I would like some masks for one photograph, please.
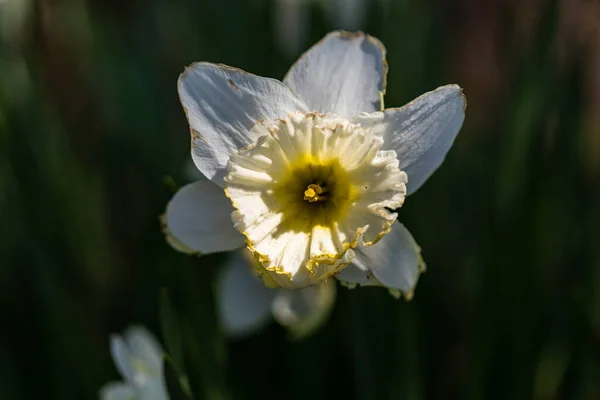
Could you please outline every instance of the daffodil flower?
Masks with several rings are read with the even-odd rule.
[[[257,76],[228,66],[201,62],[188,67],[179,79],[178,90],[192,132],[192,157],[196,166],[208,180],[195,182],[180,189],[169,204],[164,219],[164,228],[171,244],[181,251],[201,254],[248,248],[253,256],[255,270],[267,286],[297,289],[319,284],[334,276],[349,285],[382,285],[409,298],[424,267],[419,248],[410,234],[396,219],[398,215],[392,211],[402,206],[406,195],[416,191],[442,162],[463,122],[466,104],[460,88],[455,85],[444,86],[423,95],[403,107],[382,110],[387,70],[384,47],[377,39],[362,33],[332,32],[305,53],[292,67],[282,82]]]
[[[110,341],[111,354],[116,366],[125,382],[111,382],[103,386],[100,391],[100,400],[168,400],[163,371],[163,350],[151,333],[141,326],[132,326],[127,329],[123,335],[112,335]]]

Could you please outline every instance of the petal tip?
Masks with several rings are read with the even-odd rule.
[[[250,73],[244,70],[224,64],[218,63],[214,63],[203,61],[197,61],[192,63],[185,67],[183,72],[179,75],[178,82],[178,89],[180,93],[180,99],[181,97],[181,91],[183,87],[184,79],[188,78],[191,74],[200,72],[203,70],[207,70],[212,69],[230,71],[241,73],[245,75],[249,75]]]
[[[174,236],[170,231],[168,227],[167,220],[167,211],[165,211],[159,218],[160,222],[160,226],[161,230],[165,236],[166,242],[175,250],[181,253],[189,255],[195,255],[199,257],[203,255],[201,252],[193,250],[187,246]],[[167,210],[171,204],[170,201],[167,206]]]
[[[465,112],[467,107],[467,99],[465,93],[464,95],[464,90],[460,85],[456,84],[447,84],[449,85],[442,86],[437,89],[441,89],[446,88],[452,90],[457,96],[461,98],[463,103],[462,106],[463,112]]]
[[[407,291],[399,291],[401,295],[407,303],[413,299],[414,295],[419,279],[422,274],[426,272],[426,265],[421,254],[421,248],[415,243],[417,249],[418,255],[418,264],[416,273],[412,287]],[[393,296],[399,299],[399,297]]]
[[[462,96],[463,104],[463,113],[466,113],[467,105],[467,100],[466,95],[465,95],[462,87],[459,87],[460,93],[461,98]]]
[[[184,70],[180,74],[177,81],[178,91],[181,91],[183,83],[184,78],[186,78],[192,73],[198,69],[198,67],[206,64],[210,64],[212,63],[203,62],[199,61],[201,62],[196,61],[184,67]],[[181,98],[181,94],[180,92],[180,96]]]
[[[352,32],[343,30],[336,30],[328,34],[319,42],[315,46],[323,42],[327,39],[332,37],[336,37],[350,41],[355,40],[362,42],[365,41],[375,46],[380,53],[382,64],[382,81],[380,91],[382,95],[386,95],[387,75],[389,68],[386,57],[387,51],[381,40],[376,37],[361,31]],[[380,108],[383,109],[383,102],[381,100]]]

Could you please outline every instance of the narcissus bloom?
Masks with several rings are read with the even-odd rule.
[[[111,355],[116,365],[125,382],[111,382],[102,387],[100,394],[100,400],[169,400],[166,388],[163,372],[163,350],[151,333],[141,326],[132,326],[127,329],[123,335],[112,335],[110,342]]]
[[[268,286],[295,289],[319,284],[334,276],[351,285],[383,285],[410,297],[419,274],[424,267],[418,246],[392,210],[401,207],[407,194],[414,192],[442,162],[464,120],[465,99],[457,85],[448,85],[425,94],[403,107],[381,110],[387,71],[384,46],[376,39],[363,33],[332,32],[303,55],[292,67],[282,82],[253,75],[232,67],[207,63],[196,63],[186,69],[179,79],[178,91],[192,132],[192,157],[196,166],[208,180],[193,183],[180,189],[167,207],[164,228],[171,243],[178,249],[189,252],[210,253],[247,247],[253,255],[255,269]]]

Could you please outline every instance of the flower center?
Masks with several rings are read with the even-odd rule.
[[[350,178],[338,159],[329,160],[324,163],[310,157],[303,157],[290,163],[287,169],[273,186],[273,199],[280,205],[282,213],[282,223],[286,226],[297,231],[309,232],[316,226],[330,227],[344,217],[350,205],[356,198],[358,194],[358,190],[352,183]]]

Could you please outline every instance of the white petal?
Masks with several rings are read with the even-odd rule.
[[[148,372],[155,376],[162,376],[163,366],[163,352],[162,348],[153,335],[145,328],[141,326],[131,326],[125,331],[124,336],[129,348],[132,357],[142,360],[146,367],[150,369]]]
[[[209,181],[197,181],[181,188],[173,197],[167,207],[164,223],[164,230],[168,238],[172,239],[171,243],[178,250],[190,253],[198,252],[203,254],[233,250],[244,246],[244,238],[233,226],[231,215],[233,208],[231,204],[220,187]]]
[[[334,276],[342,283],[342,285],[352,289],[358,285],[363,286],[382,286],[380,282],[375,279],[370,272],[358,266],[354,263],[352,263]]]
[[[114,334],[110,338],[110,349],[113,360],[118,370],[123,378],[127,381],[132,381],[134,377],[134,373],[131,364],[131,360],[132,356],[129,348],[126,342],[122,336]]]
[[[276,291],[265,287],[259,278],[252,273],[251,256],[246,249],[233,253],[221,272],[218,282],[217,291],[218,312],[223,326],[228,334],[232,336],[241,336],[251,333],[261,327],[270,317],[270,306]]]
[[[383,136],[385,142],[383,148],[396,151],[400,164],[400,169],[406,172],[408,176],[408,194],[412,193],[417,190],[442,163],[462,125],[465,116],[466,100],[460,87],[456,85],[447,85],[425,94],[400,108],[387,109],[381,112],[356,116],[352,121],[372,128]]]
[[[116,335],[111,335],[111,353],[117,367],[127,383],[126,385],[110,384],[101,391],[101,395],[124,396],[133,396],[124,398],[134,398],[138,400],[159,400],[168,399],[164,382],[162,362],[162,349],[152,334],[140,326],[134,326],[127,329],[124,336]]]
[[[135,388],[136,392],[136,400],[169,400],[166,388],[162,379],[156,379],[152,380],[150,376],[140,376],[140,378],[149,378],[145,380],[141,381],[139,386]]]
[[[231,153],[252,143],[257,139],[250,136],[249,130],[257,122],[264,119],[274,119],[295,111],[307,111],[304,102],[279,81],[250,74],[244,71],[223,65],[207,63],[196,63],[185,69],[179,79],[178,88],[180,99],[187,116],[192,133],[192,156],[199,170],[210,179],[222,186],[222,179],[225,173],[224,168]]]
[[[296,290],[279,289],[272,306],[272,311],[275,318],[280,324],[287,327],[295,338],[301,338],[313,332],[321,326],[326,320],[332,310],[335,300],[335,282],[332,278],[318,285]]]
[[[102,387],[100,390],[100,400],[137,400],[135,395],[135,391],[128,385],[121,382],[110,382]]]
[[[360,112],[373,112],[381,109],[380,98],[380,92],[385,92],[385,86],[387,70],[387,64],[385,60],[385,49],[382,43],[377,39],[361,32],[355,33],[337,31],[329,34],[323,39],[308,50],[291,68],[284,79],[284,83],[301,96],[311,110],[324,113],[329,112],[348,118]]]
[[[360,247],[355,250],[356,257],[351,265],[336,275],[336,278],[352,287],[357,284],[366,286],[375,285],[385,286],[392,291],[399,291],[408,300],[412,298],[419,276],[425,269],[425,265],[420,254],[421,250],[408,230],[401,223],[395,223],[390,233],[385,236],[375,245],[368,247]]]

